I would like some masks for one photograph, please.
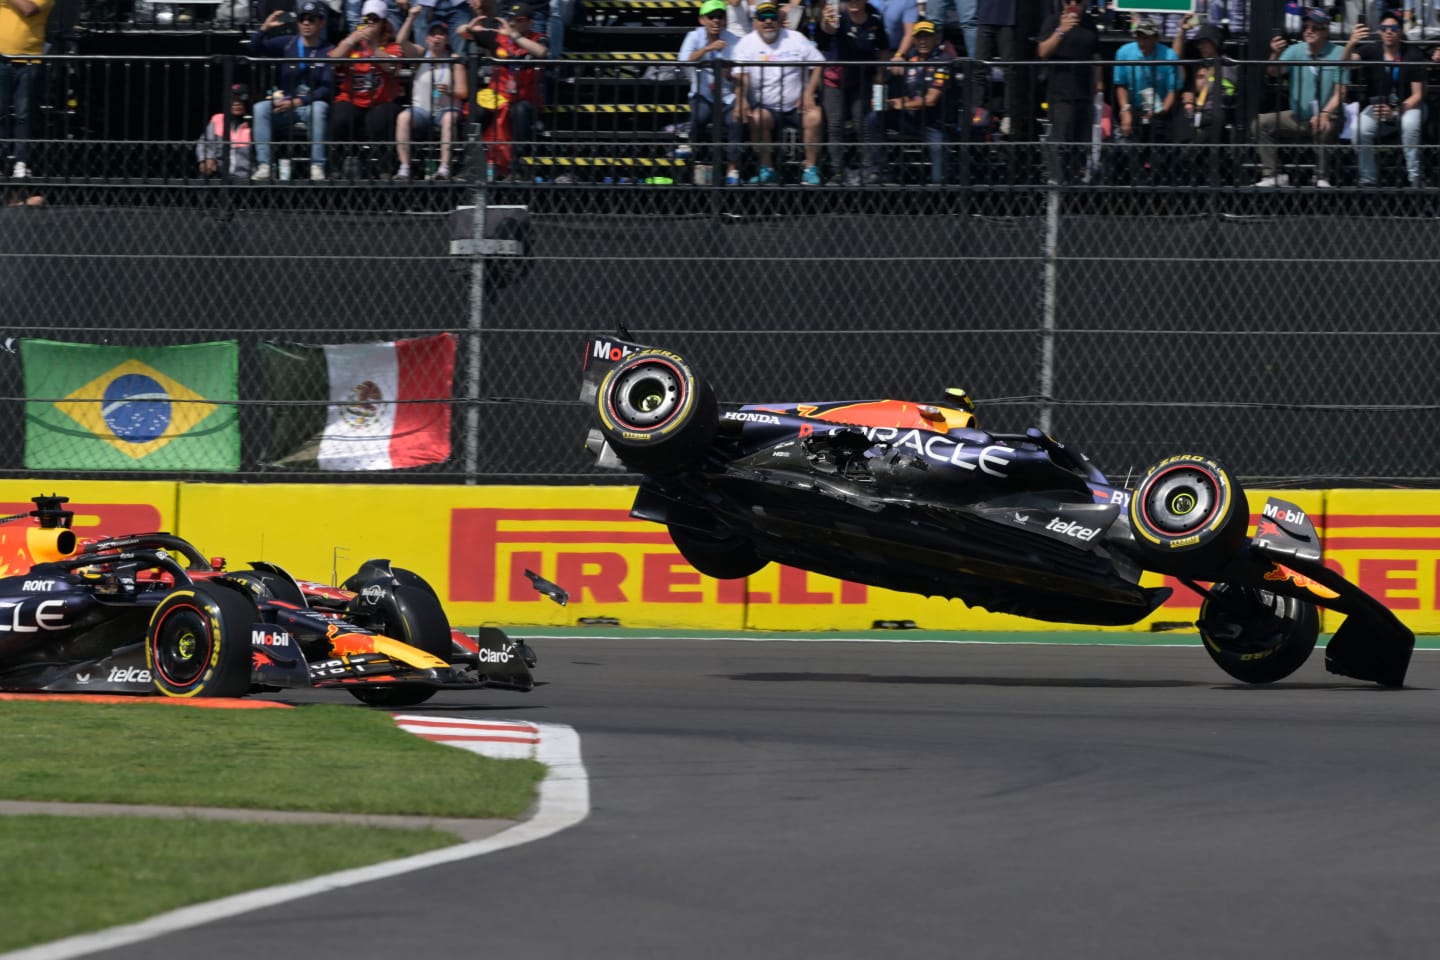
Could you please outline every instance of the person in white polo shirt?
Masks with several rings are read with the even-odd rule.
[[[819,153],[823,116],[818,96],[824,57],[804,34],[781,27],[779,6],[771,0],[763,0],[754,7],[754,31],[735,44],[737,94],[735,113],[736,123],[748,127],[750,139],[756,148],[760,162],[758,173],[750,182],[763,184],[777,182],[773,159],[775,134],[787,126],[801,128],[806,156],[802,184],[820,186]]]

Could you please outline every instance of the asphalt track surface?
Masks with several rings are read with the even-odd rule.
[[[1435,819],[1440,775],[1440,653],[1417,652],[1407,690],[1392,691],[1327,675],[1319,653],[1286,684],[1254,689],[1229,682],[1197,647],[1163,648],[942,644],[559,639],[536,642],[544,685],[529,695],[447,693],[414,712],[565,723],[576,727],[590,780],[590,818],[548,839],[469,860],[267,908],[94,956],[217,960],[480,956],[531,960],[778,957],[1188,958],[1304,956],[1310,960],[1432,956],[1440,929],[1440,830]]]

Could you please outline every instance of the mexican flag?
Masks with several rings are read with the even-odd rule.
[[[132,347],[27,339],[19,341],[26,397],[25,467],[40,470],[112,470],[235,471],[239,468],[240,442],[236,402],[238,398],[238,343],[232,340],[174,346]]]
[[[450,431],[456,344],[453,334],[446,334],[388,342],[316,346],[261,341],[260,352],[267,379],[267,411],[270,429],[266,465],[331,470],[390,470],[445,462],[451,455]]]

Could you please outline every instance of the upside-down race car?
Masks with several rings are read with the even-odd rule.
[[[248,569],[227,571],[222,559],[207,560],[191,543],[167,533],[149,533],[79,542],[63,497],[35,497],[36,510],[0,520],[6,576],[0,577],[0,690],[99,693],[156,693],[176,697],[229,697],[290,687],[342,687],[367,705],[407,706],[426,701],[439,689],[494,687],[525,691],[533,688],[534,653],[527,645],[489,627],[472,636],[451,628],[437,595],[423,578],[386,560],[369,560],[339,588],[295,579],[277,565],[256,562]],[[537,589],[563,604],[568,596],[559,587],[531,574]]]
[[[1294,504],[1272,496],[1264,506],[1254,536],[1247,537],[1249,507],[1245,492],[1225,468],[1208,456],[1187,453],[1160,460],[1131,491],[1110,481],[1088,458],[1034,427],[1021,434],[988,433],[976,427],[973,404],[961,389],[947,390],[947,400],[931,403],[890,400],[723,405],[683,356],[607,336],[587,343],[581,398],[596,419],[586,443],[601,465],[643,474],[631,515],[666,525],[678,550],[700,573],[721,579],[746,577],[772,561],[891,590],[960,599],[972,606],[1048,621],[1109,625],[1137,623],[1165,601],[1172,589],[1140,585],[1142,571],[1170,574],[1203,596],[1197,627],[1207,652],[1225,672],[1246,683],[1268,683],[1284,678],[1304,664],[1318,640],[1318,605],[1347,615],[1326,648],[1326,667],[1333,673],[1393,686],[1403,685],[1415,636],[1386,607],[1321,562],[1321,543],[1311,520]]]

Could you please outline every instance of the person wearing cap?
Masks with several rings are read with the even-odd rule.
[[[1173,138],[1174,109],[1180,94],[1184,74],[1179,66],[1165,65],[1179,59],[1173,48],[1159,45],[1160,31],[1157,21],[1147,17],[1135,23],[1135,40],[1122,46],[1116,53],[1113,85],[1121,136],[1127,144],[1169,144]],[[1129,149],[1124,152],[1130,163],[1132,179],[1140,177],[1146,169],[1152,169],[1153,157],[1148,151]]]
[[[423,58],[425,62],[414,68],[411,90],[411,105],[400,112],[395,133],[399,163],[396,180],[412,179],[410,145],[413,137],[425,136],[433,129],[438,129],[440,138],[440,157],[434,180],[450,180],[453,144],[461,117],[461,112],[469,97],[468,77],[464,64],[449,47],[450,27],[446,22],[432,20],[426,31],[424,48],[410,41],[411,32],[421,10],[418,5],[411,7],[397,37],[406,58]]]
[[[715,69],[715,61],[727,62],[734,61],[734,49],[740,38],[726,30],[727,6],[724,0],[704,0],[699,11],[700,26],[688,33],[682,42],[678,56],[681,65],[692,64],[689,95],[691,114],[689,132],[696,183],[702,185],[712,182],[713,178],[709,146],[718,141],[726,142],[726,182],[738,183],[739,131],[733,120],[735,94],[730,68]]]
[[[1363,70],[1365,105],[1358,118],[1358,154],[1361,186],[1374,186],[1379,178],[1374,146],[1377,136],[1400,131],[1408,180],[1412,187],[1424,187],[1419,146],[1425,111],[1425,61],[1401,42],[1402,21],[1394,11],[1382,14],[1379,24],[1379,43],[1369,43],[1370,33],[1364,24],[1356,24],[1345,47],[1347,59],[1372,64]]]
[[[335,79],[335,89],[326,136],[332,143],[359,142],[388,145],[392,139],[400,107],[398,102],[400,88],[398,59],[402,53],[384,0],[364,0],[361,24],[332,48],[329,56]]]
[[[1186,30],[1196,22],[1192,13],[1182,20],[1182,29],[1176,33],[1172,48],[1181,59],[1197,59],[1203,61],[1189,70],[1181,95],[1181,104],[1176,117],[1176,142],[1220,144],[1226,141],[1230,108],[1234,104],[1239,80],[1239,70],[1236,64],[1223,58],[1223,33],[1219,27],[1209,22],[1199,24],[1194,31],[1193,39],[1187,45]]]
[[[223,164],[232,178],[245,179],[251,175],[253,160],[251,126],[246,115],[249,105],[249,88],[244,84],[233,84],[228,92],[228,107],[226,111],[217,112],[209,119],[196,146],[198,169],[202,176],[213,177],[218,174],[228,152],[228,163]]]
[[[1289,73],[1289,109],[1262,114],[1254,120],[1253,129],[1261,160],[1262,176],[1255,186],[1264,187],[1286,186],[1290,179],[1279,171],[1277,141],[1279,136],[1312,141],[1317,147],[1315,187],[1329,187],[1330,145],[1336,140],[1343,124],[1342,112],[1346,90],[1342,68],[1308,64],[1309,61],[1341,61],[1345,55],[1344,48],[1330,41],[1330,18],[1324,10],[1310,8],[1302,17],[1301,43],[1290,45],[1283,35],[1271,38],[1269,75],[1277,78]]]
[[[763,0],[755,6],[754,31],[736,44],[734,53],[737,66],[736,122],[746,126],[759,158],[759,170],[751,182],[762,184],[778,182],[773,161],[774,137],[784,127],[799,127],[803,134],[805,162],[801,183],[811,186],[820,185],[819,147],[823,118],[818,96],[823,57],[808,37],[781,26],[779,6],[771,0]]]
[[[488,86],[477,94],[485,140],[492,145],[488,149],[498,173],[503,175],[512,171],[533,141],[533,130],[543,105],[541,82],[543,68],[532,61],[548,59],[548,38],[535,30],[530,7],[525,2],[503,2],[500,7],[495,34],[495,59]]]
[[[883,155],[887,126],[897,129],[904,142],[926,142],[930,158],[930,183],[937,185],[945,181],[944,115],[946,95],[950,77],[948,59],[940,48],[941,28],[935,21],[922,20],[915,22],[912,33],[914,48],[907,56],[902,74],[902,95],[885,100],[885,111],[872,111],[866,121],[867,160],[864,178],[867,183],[888,180]]]
[[[310,144],[310,178],[317,181],[325,179],[325,139],[333,80],[328,60],[331,47],[324,39],[327,9],[322,0],[304,0],[298,11],[298,34],[267,36],[268,31],[284,22],[284,11],[273,11],[250,37],[250,54],[259,57],[287,58],[277,67],[269,95],[254,105],[254,132],[256,143],[257,165],[251,179],[262,181],[272,178],[273,138],[276,130],[284,132],[299,124],[305,125]]]
[[[0,0],[0,154],[13,134],[14,165],[11,171],[12,177],[18,179],[28,176],[29,144],[31,108],[39,89],[39,78],[44,62],[22,58],[43,55],[48,18],[55,4],[53,0]],[[14,119],[12,131],[10,118],[13,110]]]
[[[822,70],[822,103],[833,184],[857,185],[860,180],[862,164],[847,159],[847,131],[855,139],[863,139],[875,85],[887,83],[886,69],[878,65],[889,59],[889,42],[881,12],[864,0],[844,0],[843,9],[840,4],[827,4],[815,37],[817,46],[828,60],[846,62],[877,62],[877,67],[828,65]]]

